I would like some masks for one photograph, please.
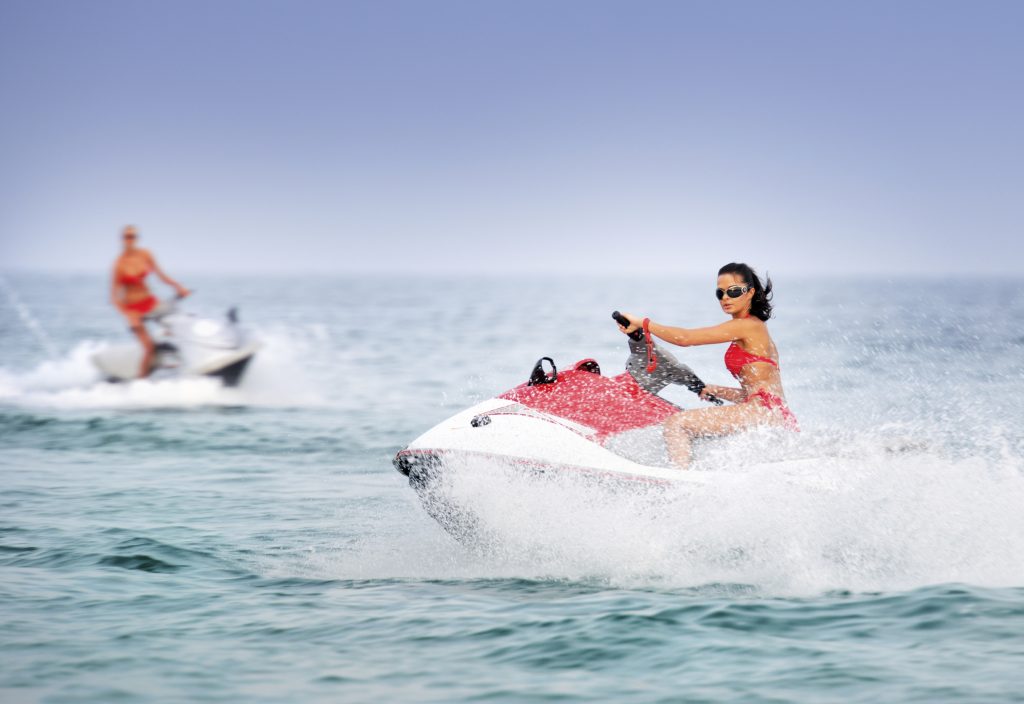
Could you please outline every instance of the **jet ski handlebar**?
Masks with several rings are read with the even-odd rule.
[[[612,313],[612,318],[620,325],[626,328],[630,326],[631,322],[617,310]],[[641,329],[638,329],[627,335],[632,339],[638,341],[643,338],[643,333]]]
[[[643,331],[639,329],[628,335],[631,354],[627,360],[627,370],[641,387],[650,393],[656,394],[670,384],[682,385],[700,396],[706,385],[688,366],[680,362],[669,352],[653,341],[650,352],[657,361],[649,370],[648,361],[648,350]],[[627,328],[631,323],[618,311],[614,311],[611,316],[620,325]],[[710,393],[701,397],[716,405],[722,405],[723,401]]]

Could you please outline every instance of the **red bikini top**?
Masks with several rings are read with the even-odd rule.
[[[150,272],[150,269],[146,268],[140,273],[135,275],[119,274],[118,279],[118,283],[125,285],[141,285]]]
[[[772,359],[752,354],[744,350],[734,341],[726,351],[724,359],[727,370],[736,378],[740,378],[742,368],[749,364],[757,362],[767,362],[778,368],[777,362]]]

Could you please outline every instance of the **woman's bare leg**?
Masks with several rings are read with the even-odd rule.
[[[692,442],[694,438],[729,435],[757,425],[768,424],[775,424],[774,413],[757,403],[744,403],[730,406],[683,411],[669,418],[664,425],[664,435],[670,458],[681,468],[688,468],[691,458]]]
[[[155,353],[155,344],[149,334],[141,320],[141,316],[134,316],[130,320],[131,328],[132,332],[136,335],[143,347],[143,355],[140,367],[138,378],[144,378],[149,375]]]
[[[664,434],[668,451],[671,461],[680,468],[687,469],[691,461],[692,443],[692,437],[686,429],[679,424],[671,422],[679,416],[674,416],[665,423]]]

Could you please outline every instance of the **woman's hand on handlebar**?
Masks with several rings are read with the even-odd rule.
[[[176,294],[178,298],[184,298],[191,294],[191,291],[183,286],[179,285],[176,288]]]
[[[628,327],[621,324],[618,325],[620,331],[627,335],[641,328],[642,324],[643,318],[629,313],[621,313],[622,316],[627,319],[630,323]]]
[[[746,398],[746,393],[740,388],[727,387],[709,384],[701,391],[699,395],[702,400],[716,402],[714,399],[718,399],[718,403],[725,401],[732,403],[743,403]]]

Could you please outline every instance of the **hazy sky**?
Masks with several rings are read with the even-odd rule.
[[[848,272],[1018,272],[1024,229],[1024,1],[646,2],[436,0],[351,2],[1,0],[0,19],[0,269],[44,268],[106,271],[119,248],[119,228],[130,221],[169,271],[481,271],[510,276],[523,271],[635,271],[703,273],[729,260],[744,260],[775,273],[829,270]]]

